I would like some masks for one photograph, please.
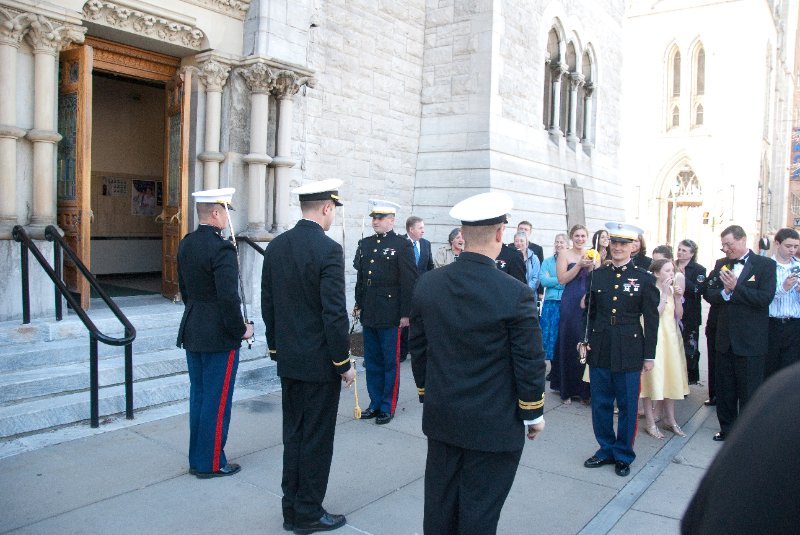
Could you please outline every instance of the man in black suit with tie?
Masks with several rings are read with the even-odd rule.
[[[349,322],[346,305],[343,248],[325,234],[335,220],[335,206],[340,206],[338,188],[343,181],[330,179],[305,185],[293,191],[299,195],[303,217],[294,228],[276,237],[265,250],[262,276],[262,314],[266,327],[266,337],[271,357],[276,360],[282,388],[283,434],[283,474],[282,478],[284,529],[300,533],[333,530],[345,524],[345,516],[327,513],[322,506],[328,483],[341,381],[350,387],[356,374],[349,357]]]
[[[763,380],[765,356],[768,350],[769,306],[775,295],[776,287],[776,265],[774,260],[755,254],[748,248],[746,232],[740,226],[732,225],[721,232],[721,243],[725,258],[718,260],[709,277],[710,282],[705,294],[708,302],[719,307],[716,334],[716,380],[717,414],[721,430],[713,436],[715,441],[724,441],[740,411],[744,407]]]
[[[425,231],[424,221],[421,217],[415,216],[410,216],[406,221],[407,238],[411,241],[413,246],[418,277],[435,268],[431,249],[431,244],[428,240],[423,238]],[[406,360],[408,352],[408,327],[402,327],[401,334],[400,363]]]
[[[492,192],[471,197],[454,206],[449,215],[461,220],[466,246],[458,261],[430,272],[417,282],[412,303],[410,338],[412,368],[420,399],[424,404],[422,428],[429,441],[425,474],[424,532],[430,534],[468,533],[495,534],[501,510],[513,482],[526,437],[532,440],[544,429],[543,409],[545,363],[534,293],[527,285],[496,269],[494,259],[498,256],[512,200],[504,193]]]

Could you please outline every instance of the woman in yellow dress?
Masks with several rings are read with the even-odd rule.
[[[686,436],[677,423],[675,416],[674,401],[683,399],[689,392],[687,369],[681,333],[678,324],[683,312],[683,298],[684,288],[680,282],[674,284],[675,275],[675,266],[671,259],[664,258],[654,261],[650,269],[657,278],[657,285],[661,294],[661,298],[658,309],[660,315],[655,363],[651,371],[642,375],[641,394],[646,421],[646,432],[655,438],[664,439],[663,435],[656,425],[652,401],[663,401],[664,418],[662,428],[682,437]]]

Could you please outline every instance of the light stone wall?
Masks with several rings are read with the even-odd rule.
[[[21,323],[22,315],[22,305],[21,244],[11,240],[0,240],[0,266],[3,270],[4,275],[0,279],[0,321],[17,320]],[[55,319],[55,294],[54,285],[30,251],[28,257],[29,291],[29,302],[31,318],[43,318],[51,320]],[[54,259],[53,243],[43,240],[34,240],[34,245],[40,250],[47,261],[52,266]],[[66,303],[62,298],[63,309],[66,313]]]
[[[511,0],[464,2],[448,0],[429,7],[426,31],[423,88],[422,131],[414,196],[414,211],[425,218],[431,240],[443,244],[450,229],[459,223],[447,215],[452,204],[477,192],[492,190],[507,191],[516,201],[511,223],[524,219],[534,222],[533,240],[550,250],[554,234],[566,230],[566,211],[564,186],[572,183],[584,189],[587,224],[597,229],[603,222],[623,216],[618,159],[620,108],[623,2],[615,0],[599,2],[552,2],[545,4]],[[565,139],[551,141],[543,125],[542,105],[547,34],[555,19],[569,31],[568,37],[581,47],[591,43],[598,57],[597,123],[594,150],[568,146]]]
[[[372,233],[367,215],[369,198],[386,198],[403,206],[397,217],[396,231],[404,233],[404,221],[411,213],[420,129],[420,103],[425,7],[425,0],[410,0],[405,2],[362,0],[333,0],[321,3],[315,19],[319,26],[310,30],[308,67],[315,71],[315,87],[295,96],[295,126],[293,132],[293,158],[299,162],[292,170],[292,188],[305,180],[339,178],[346,181],[341,190],[345,205],[347,241],[345,247],[348,282],[354,284],[354,272],[350,267],[363,224],[367,235]],[[329,235],[338,241],[342,241],[341,212]],[[300,218],[298,202],[293,195],[291,217]],[[348,298],[352,298],[352,291],[348,288]]]

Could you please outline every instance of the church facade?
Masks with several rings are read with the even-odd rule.
[[[533,239],[548,248],[554,234],[579,221],[597,229],[604,221],[625,217],[625,189],[620,163],[624,1],[410,0],[406,2],[333,0],[62,0],[56,1],[0,0],[0,269],[9,274],[0,288],[0,320],[21,318],[20,245],[11,238],[14,227],[20,225],[52,263],[54,250],[44,231],[53,224],[94,274],[151,273],[160,278],[163,296],[176,298],[175,251],[178,240],[195,226],[191,191],[235,186],[233,232],[262,245],[294,224],[301,212],[289,190],[311,179],[342,178],[345,207],[331,233],[351,253],[364,230],[368,198],[383,198],[399,202],[398,228],[411,213],[424,217],[430,240],[441,245],[457,222],[448,216],[449,207],[469,195],[490,190],[507,191],[516,201],[511,223],[524,219],[534,222]],[[40,268],[31,261],[32,315],[52,318],[53,289]],[[242,268],[249,300],[257,307],[261,258],[251,248],[242,246]],[[68,261],[64,264],[66,282],[88,307],[89,290]]]
[[[720,231],[734,223],[746,229],[751,249],[758,251],[761,238],[771,239],[776,231],[786,225],[791,196],[789,189],[790,145],[793,128],[799,125],[794,118],[793,107],[796,80],[795,55],[798,3],[775,0],[760,2],[736,1],[728,2],[668,0],[656,3],[637,0],[629,3],[626,18],[625,68],[622,159],[625,179],[632,187],[625,189],[630,218],[648,231],[646,236],[650,244],[670,243],[674,248],[680,240],[688,238],[699,244],[699,262],[709,267],[719,255]],[[748,28],[743,32],[729,32],[730,27]]]

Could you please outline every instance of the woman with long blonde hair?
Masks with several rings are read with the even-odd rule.
[[[575,225],[570,229],[569,236],[572,242],[572,247],[560,253],[556,261],[556,273],[558,282],[564,286],[560,306],[560,315],[553,370],[551,374],[551,389],[559,391],[563,404],[570,404],[573,398],[579,399],[588,406],[590,398],[589,386],[583,379],[585,364],[580,363],[577,346],[584,336],[585,322],[581,301],[586,294],[588,286],[589,274],[596,264],[594,258],[586,255],[589,237],[588,229],[582,225]]]

